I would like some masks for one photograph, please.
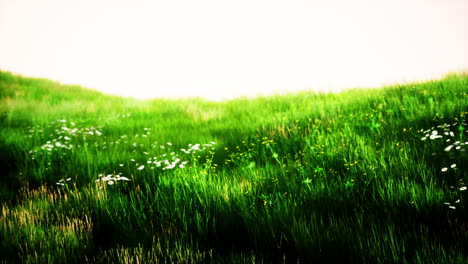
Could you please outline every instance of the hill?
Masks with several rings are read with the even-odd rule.
[[[135,263],[242,263],[246,262],[287,263],[335,262],[342,263],[463,263],[468,258],[467,161],[468,74],[451,74],[440,80],[371,89],[356,89],[334,94],[299,93],[250,99],[243,98],[222,102],[212,102],[201,99],[170,100],[166,99],[140,100],[110,96],[81,87],[65,85],[43,79],[27,78],[0,71],[0,201],[3,207],[0,222],[0,260],[5,262],[58,263]]]

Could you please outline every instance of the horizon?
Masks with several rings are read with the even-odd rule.
[[[231,4],[208,1],[193,2],[183,0],[167,3],[144,1],[82,1],[78,2],[51,0],[36,3],[31,0],[10,1],[0,0],[0,34],[6,37],[0,44],[0,69],[27,77],[45,78],[65,84],[74,84],[111,94],[142,99],[162,98],[200,97],[211,100],[229,99],[237,97],[287,93],[306,90],[335,92],[351,88],[369,88],[439,79],[452,72],[462,72],[468,70],[468,2],[462,0],[444,1],[440,0],[420,1],[379,1],[361,0],[352,4],[338,0],[322,3],[306,1],[293,1],[284,6],[278,1],[241,1]]]
[[[224,102],[239,99],[254,99],[264,97],[276,96],[293,95],[298,94],[303,92],[308,93],[323,94],[327,94],[331,93],[335,94],[352,90],[356,90],[376,89],[397,86],[406,86],[416,84],[420,84],[435,81],[441,81],[452,75],[467,75],[468,71],[464,70],[460,71],[452,71],[442,75],[437,78],[430,78],[422,80],[412,80],[404,82],[396,82],[384,84],[377,86],[361,87],[357,86],[353,87],[344,87],[336,89],[305,89],[287,90],[267,93],[247,94],[243,94],[226,98],[214,98],[199,96],[188,96],[158,97],[139,97],[123,94],[118,94],[105,91],[84,86],[78,83],[65,83],[57,80],[35,76],[30,76],[1,69],[0,71],[18,77],[26,79],[36,79],[54,82],[61,86],[75,86],[86,90],[99,92],[106,96],[117,96],[117,97],[140,100],[144,101],[149,100],[165,99],[170,100],[201,99],[205,101],[218,102]]]

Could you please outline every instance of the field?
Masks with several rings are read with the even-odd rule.
[[[293,94],[215,102],[198,99],[159,99],[142,101],[106,95],[77,86],[63,85],[48,80],[27,78],[0,71],[0,263],[467,263],[468,255],[468,124],[468,75],[461,73],[448,75],[440,80],[371,89],[355,89],[336,94],[304,92]]]

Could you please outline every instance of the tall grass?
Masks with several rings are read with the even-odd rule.
[[[304,263],[333,261],[343,263],[466,263],[468,248],[467,182],[468,156],[467,151],[468,75],[452,74],[442,80],[365,90],[350,90],[337,94],[317,94],[308,92],[251,99],[238,99],[216,103],[199,99],[138,101],[133,99],[108,96],[76,86],[66,86],[46,80],[26,78],[0,71],[0,171],[0,201],[2,205],[0,220],[0,261],[28,263],[245,263]]]

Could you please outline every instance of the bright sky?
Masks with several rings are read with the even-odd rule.
[[[200,96],[211,99],[230,98],[235,96],[309,89],[331,89],[379,86],[385,84],[442,77],[448,71],[468,70],[468,0],[306,0],[302,1],[248,0],[225,1],[221,0],[153,0],[0,0],[0,69],[28,76],[48,78],[65,83],[78,84],[108,93],[138,97],[175,97]]]

